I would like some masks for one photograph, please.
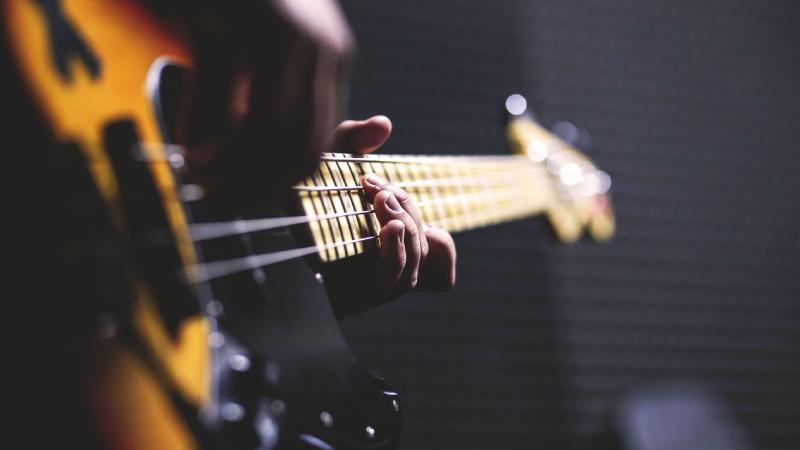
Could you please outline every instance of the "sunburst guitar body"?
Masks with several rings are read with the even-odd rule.
[[[246,273],[206,282],[200,274],[203,266],[189,231],[189,216],[179,170],[183,160],[182,148],[173,140],[181,118],[192,55],[180,32],[185,24],[165,23],[133,0],[2,0],[5,66],[11,67],[25,104],[36,110],[27,138],[47,136],[25,146],[30,155],[39,155],[47,181],[43,222],[59,222],[48,235],[48,263],[55,268],[39,278],[55,287],[50,291],[43,310],[58,325],[50,336],[61,364],[52,374],[68,393],[50,401],[63,414],[80,416],[79,443],[59,441],[59,445],[131,450],[230,449],[395,449],[399,442],[402,418],[398,394],[388,383],[363,371],[347,346],[323,286],[305,261],[294,260]],[[248,260],[254,253],[273,252],[296,246],[289,232],[247,235],[245,248],[237,237],[217,240],[203,247],[209,259],[238,256]]]
[[[111,449],[189,449],[197,446],[191,423],[209,396],[209,352],[207,342],[207,323],[201,313],[184,269],[195,263],[195,251],[187,232],[187,220],[176,190],[176,181],[159,106],[159,84],[167,67],[192,64],[184,42],[137,3],[129,0],[3,0],[1,18],[7,49],[27,96],[36,107],[52,143],[52,151],[65,159],[80,160],[103,208],[115,261],[126,288],[115,295],[99,296],[92,309],[98,327],[79,336],[85,351],[84,367],[74,368],[84,374],[76,389],[85,391],[84,405],[100,444]],[[63,246],[93,246],[71,236]],[[67,298],[74,303],[88,300],[80,298]],[[94,264],[103,265],[102,256]]]

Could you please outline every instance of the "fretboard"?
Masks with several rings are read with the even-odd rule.
[[[425,223],[453,232],[471,229],[539,214],[548,208],[553,188],[544,165],[533,163],[527,156],[437,156],[324,154],[319,169],[310,177],[296,187],[306,214],[310,219],[311,234],[323,261],[331,261],[355,255],[376,244],[380,226],[359,182],[362,175],[375,173],[409,192]]]

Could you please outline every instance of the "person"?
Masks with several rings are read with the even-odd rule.
[[[17,76],[16,60],[6,54],[6,39],[24,39],[21,33],[0,38],[0,62],[10,76],[0,86],[10,101],[1,112],[12,142],[23,142],[28,150],[13,153],[27,177],[49,180],[20,194],[32,212],[24,214],[26,255],[36,255],[36,262],[18,265],[36,280],[25,283],[24,305],[32,310],[15,316],[28,318],[27,328],[42,341],[22,347],[35,361],[25,362],[24,407],[35,410],[44,404],[61,419],[36,437],[70,448],[195,448],[189,441],[177,446],[171,439],[200,431],[192,401],[202,397],[207,374],[192,370],[208,349],[205,328],[194,327],[191,340],[183,333],[204,311],[176,270],[154,270],[171,255],[173,242],[128,239],[152,223],[129,221],[121,232],[110,220],[74,142],[56,146]],[[267,205],[278,208],[293,184],[315,170],[321,151],[373,152],[390,137],[392,122],[381,116],[334,125],[341,103],[344,70],[353,50],[353,38],[334,0],[172,0],[138,0],[104,8],[88,2],[81,14],[107,14],[145,5],[175,34],[185,35],[196,56],[188,117],[175,139],[186,148],[185,182],[201,184],[208,195],[204,202],[221,215],[259,217]],[[357,367],[328,310],[316,307],[324,297],[307,273],[297,269],[297,276],[312,283],[296,284],[276,264],[269,276],[274,292],[287,287],[285,302],[257,317],[246,307],[268,304],[266,289],[234,280],[257,273],[237,274],[222,281],[218,294],[226,307],[224,318],[213,322],[229,327],[226,342],[234,352],[249,348],[251,357],[281,362],[281,393],[285,395],[284,439],[290,440],[319,422],[320,410],[302,414],[329,396],[351,407],[365,391],[383,396],[387,390]],[[407,192],[370,174],[361,179],[381,225],[379,253],[346,274],[369,282],[344,283],[354,288],[330,298],[340,317],[387,301],[413,288],[447,289],[455,282],[455,248],[450,234],[424,224]],[[155,183],[138,178],[122,187],[132,194],[120,207],[133,218],[162,219],[163,207],[140,193],[155,193]],[[58,0],[42,1],[35,12],[59,18],[33,33],[59,31],[51,41],[60,45],[65,31],[81,31],[80,21],[67,21]],[[125,156],[135,132],[127,117],[115,117],[100,130],[109,142],[121,138],[118,155]],[[58,47],[72,58],[74,49],[91,50],[90,34],[66,33],[72,47]],[[218,369],[231,370],[214,355],[210,394],[217,403],[222,402]],[[170,289],[155,289],[163,279],[179,284],[191,303],[186,310]],[[262,405],[263,389],[253,389],[243,403]],[[107,52],[97,74],[111,75],[112,58]],[[39,410],[25,416],[23,423],[42,427]],[[242,241],[257,241],[247,251],[259,251],[260,237],[241,236]],[[135,159],[136,174],[149,174],[144,164]],[[315,377],[315,392],[302,383]],[[335,389],[319,389],[321,379]],[[154,207],[142,215],[137,206]],[[191,436],[198,441],[206,437],[205,432]],[[291,319],[272,327],[282,316]],[[116,14],[109,23],[125,19]],[[289,261],[293,269],[303,261]]]
[[[363,120],[346,120],[334,128],[334,119],[340,109],[347,63],[353,56],[354,38],[336,0],[274,0],[270,2],[242,1],[229,3],[209,1],[194,9],[188,25],[196,51],[198,80],[193,94],[194,104],[188,132],[187,180],[201,185],[208,191],[210,203],[217,199],[228,207],[246,210],[265,201],[279,203],[284,191],[316,169],[321,151],[364,154],[373,152],[386,142],[393,129],[389,118],[379,115]],[[452,238],[445,230],[424,224],[409,193],[374,174],[367,174],[360,181],[381,225],[379,257],[346,273],[359,275],[366,283],[339,283],[359,288],[331,296],[334,303],[348,302],[359,306],[335,308],[349,313],[389,301],[412,289],[447,290],[455,284],[456,249]]]
[[[295,184],[318,168],[321,152],[370,153],[381,147],[392,134],[391,119],[380,115],[361,120],[347,120],[335,125],[342,101],[347,64],[355,49],[352,35],[336,0],[287,0],[227,2],[208,0],[193,6],[187,29],[195,49],[195,82],[185,141],[187,147],[185,181],[201,185],[207,194],[204,201],[213,221],[260,218],[276,213]],[[359,180],[380,224],[378,250],[330,264],[324,273],[326,295],[319,295],[311,274],[301,261],[267,267],[254,272],[260,283],[245,273],[217,280],[211,286],[226,312],[220,326],[229,330],[250,353],[264,356],[281,366],[286,409],[278,448],[296,448],[296,441],[310,435],[326,439],[315,427],[331,411],[338,411],[333,423],[360,424],[347,439],[362,439],[357,430],[372,430],[377,419],[388,449],[397,447],[402,421],[397,399],[393,398],[394,409],[386,411],[377,406],[390,400],[385,397],[396,390],[359,367],[339,330],[318,307],[328,299],[336,318],[352,315],[393,300],[413,289],[444,290],[452,288],[456,278],[456,247],[450,233],[424,223],[410,193],[368,172]],[[260,235],[230,241],[231,248],[242,248],[245,258],[275,250],[271,238]],[[208,261],[229,259],[227,244],[211,242],[204,255]],[[333,448],[351,448],[329,435],[326,444]]]

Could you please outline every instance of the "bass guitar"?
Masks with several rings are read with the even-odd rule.
[[[376,220],[357,180],[372,171],[411,192],[426,222],[454,232],[540,214],[546,214],[561,241],[575,241],[585,229],[598,240],[613,235],[614,221],[609,194],[610,179],[584,156],[515,109],[506,129],[514,156],[425,156],[324,154],[318,170],[292,190],[293,213],[220,219],[204,210],[201,190],[180,180],[185,152],[172,131],[182,112],[175,94],[193,67],[194,56],[180,26],[162,21],[137,0],[2,0],[2,58],[8,74],[3,91],[14,92],[33,113],[18,117],[17,138],[30,144],[26,151],[40,163],[51,193],[41,207],[58,229],[47,237],[53,289],[35,301],[54,311],[66,311],[52,340],[62,363],[53,365],[53,378],[63,385],[63,420],[81,430],[68,434],[63,445],[85,448],[143,449],[246,448],[390,449],[399,446],[403,405],[397,393],[388,383],[363,371],[347,347],[325,291],[326,268],[378,246]]]

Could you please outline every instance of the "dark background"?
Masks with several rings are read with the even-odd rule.
[[[396,131],[385,153],[505,153],[500,106],[508,93],[523,92],[546,125],[565,118],[591,131],[595,144],[589,153],[612,177],[619,232],[611,244],[556,245],[543,219],[532,219],[458,235],[459,282],[449,294],[417,294],[344,322],[345,332],[363,364],[386,376],[402,392],[407,420],[404,449],[497,449],[580,448],[603,427],[613,406],[632,390],[665,380],[695,380],[717,393],[747,430],[757,449],[800,449],[800,180],[800,6],[792,1],[725,0],[643,2],[632,0],[573,0],[489,1],[483,0],[389,1],[343,0],[361,48],[353,72],[350,117],[360,118],[379,113],[392,117]]]

